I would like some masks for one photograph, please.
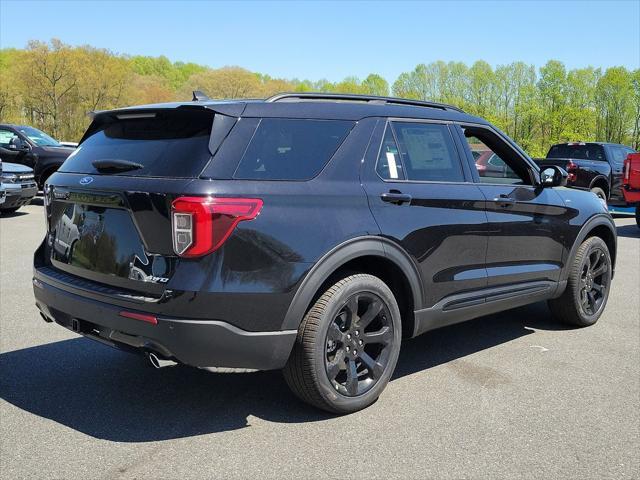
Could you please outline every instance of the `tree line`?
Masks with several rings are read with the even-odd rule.
[[[373,73],[364,78],[348,77],[339,82],[276,78],[234,66],[214,69],[193,63],[172,62],[165,57],[128,56],[89,46],[69,46],[54,38],[51,42],[32,41],[23,49],[0,49],[0,121],[33,125],[62,140],[78,140],[89,123],[88,112],[130,105],[190,99],[192,90],[202,90],[212,98],[262,98],[284,91],[304,92],[309,91],[387,95],[454,104],[472,114],[484,117],[504,131],[533,156],[543,156],[551,144],[571,140],[616,142],[640,148],[640,69],[630,70],[624,67],[599,68],[589,67],[568,70],[562,62],[552,59],[540,68],[520,62],[493,67],[484,61],[477,61],[470,66],[460,62],[437,62],[417,65],[414,70],[402,73],[391,85],[380,75]]]

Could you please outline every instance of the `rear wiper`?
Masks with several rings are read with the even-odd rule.
[[[119,159],[100,159],[92,162],[92,165],[99,171],[107,172],[112,171],[127,171],[141,169],[145,167],[141,164],[127,160]]]

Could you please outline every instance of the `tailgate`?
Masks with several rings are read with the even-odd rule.
[[[173,195],[164,193],[141,193],[133,191],[83,190],[53,184],[48,193],[49,229],[47,245],[48,258],[53,267],[76,276],[118,288],[155,295],[161,295],[175,268],[175,258],[171,249],[171,229],[168,211]]]

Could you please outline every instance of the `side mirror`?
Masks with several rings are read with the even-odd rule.
[[[30,147],[28,143],[22,141],[18,136],[13,136],[15,137],[12,137],[9,143],[9,149],[13,150],[22,151],[26,151],[30,150]]]
[[[563,168],[556,166],[548,166],[543,169],[540,173],[540,179],[542,187],[548,187],[567,186],[568,174]]]

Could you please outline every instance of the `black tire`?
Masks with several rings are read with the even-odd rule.
[[[600,237],[590,237],[581,244],[570,268],[566,289],[561,296],[548,302],[551,311],[555,318],[567,324],[583,327],[595,324],[604,310],[608,299],[611,282],[612,266],[610,253],[605,242]]]
[[[606,202],[607,201],[607,197],[606,193],[602,188],[598,187],[592,187],[590,191],[602,199]]]
[[[338,281],[324,292],[307,313],[301,323],[292,353],[284,370],[284,377],[291,390],[303,401],[326,411],[342,414],[358,411],[375,402],[387,384],[396,366],[401,342],[401,322],[400,313],[395,297],[387,285],[377,277],[366,274],[354,274]]]
[[[636,222],[638,227],[640,228],[640,204],[638,204],[636,205],[635,214]]]
[[[16,212],[20,207],[10,207],[12,208],[8,208],[0,209],[0,212],[3,214],[12,214]]]

